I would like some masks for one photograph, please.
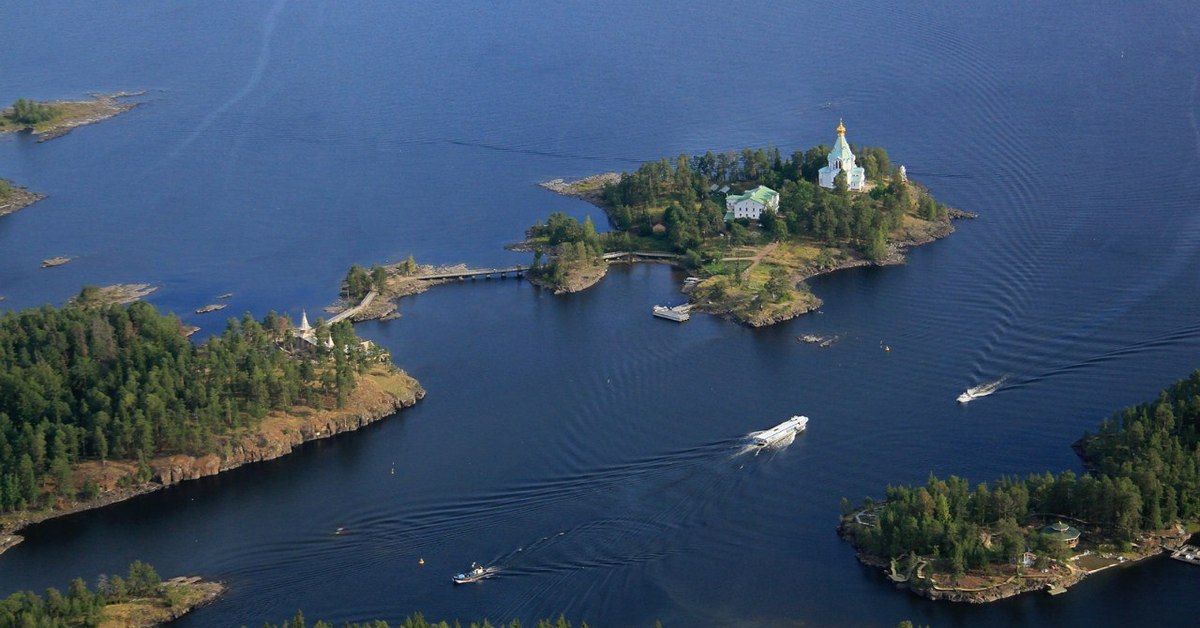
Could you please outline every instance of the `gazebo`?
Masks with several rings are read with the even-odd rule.
[[[1064,543],[1070,548],[1075,548],[1078,543],[1081,534],[1079,530],[1060,521],[1058,521],[1041,529],[1042,534]]]

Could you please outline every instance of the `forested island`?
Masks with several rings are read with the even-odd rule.
[[[283,456],[301,442],[355,429],[415,403],[425,392],[415,380],[393,366],[386,352],[356,337],[348,321],[330,326],[322,322],[303,334],[284,317],[271,313],[259,322],[248,315],[229,321],[223,333],[195,346],[186,338],[180,321],[141,301],[124,306],[95,300],[95,290],[85,289],[71,305],[5,313],[0,326],[0,550],[20,540],[13,531],[46,518],[112,503],[180,481],[211,475],[243,464]]]
[[[55,588],[48,589],[44,596],[28,591],[14,593],[0,602],[0,627],[34,626],[48,628],[88,626],[132,628],[156,626],[178,618],[197,607],[211,602],[223,593],[225,587],[221,583],[204,581],[196,577],[177,577],[164,582],[152,566],[136,561],[129,566],[126,577],[118,575],[99,575],[95,591],[81,578],[72,579],[65,595]]]
[[[857,547],[862,562],[886,568],[892,580],[930,598],[982,603],[1041,588],[1057,592],[1098,570],[1151,556],[1184,543],[1192,532],[1200,530],[1200,369],[1162,392],[1155,401],[1129,408],[1103,421],[1097,435],[1086,434],[1073,445],[1089,471],[1080,477],[1073,472],[1003,478],[971,488],[968,480],[952,476],[944,480],[931,476],[924,486],[888,486],[882,503],[868,501],[855,508],[845,501],[840,533]]]
[[[688,155],[646,163],[630,174],[606,173],[571,183],[556,180],[542,185],[556,192],[585,199],[603,208],[614,231],[596,239],[591,232],[568,224],[558,215],[530,230],[530,244],[541,254],[535,263],[536,275],[557,291],[575,291],[602,277],[605,261],[599,252],[643,251],[675,254],[673,261],[704,280],[688,290],[697,310],[728,316],[753,326],[772,324],[815,309],[821,303],[802,282],[817,274],[854,266],[902,263],[905,249],[951,234],[950,218],[972,216],[946,207],[894,166],[884,148],[855,146],[865,180],[858,191],[850,190],[845,172],[838,173],[831,190],[817,184],[818,172],[829,159],[831,147],[822,145],[784,157],[777,148],[744,149],[739,153]],[[742,190],[760,190],[777,196],[777,208],[765,209],[756,220],[727,213],[726,199]]]

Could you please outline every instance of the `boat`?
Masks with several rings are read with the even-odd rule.
[[[652,312],[654,316],[678,322],[682,322],[687,321],[690,317],[691,305],[686,305],[670,307],[659,305],[654,305]]]
[[[995,381],[969,388],[957,397],[957,401],[962,404],[966,404],[975,399],[990,395],[1000,388],[1007,378],[1002,378]]]
[[[806,416],[797,415],[778,425],[763,431],[751,433],[750,436],[753,445],[760,447],[765,447],[769,445],[775,444],[794,436],[796,434],[805,430],[808,420]]]
[[[451,578],[455,584],[461,584],[475,582],[490,577],[500,570],[495,567],[484,567],[473,562],[470,570],[456,575]]]

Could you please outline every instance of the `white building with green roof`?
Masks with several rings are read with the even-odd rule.
[[[855,191],[861,190],[865,182],[865,173],[864,168],[855,166],[855,158],[845,138],[845,128],[840,119],[837,129],[837,139],[828,157],[828,165],[819,170],[819,185],[829,189],[835,188],[834,181],[839,172],[845,172],[847,176],[847,184],[849,189]]]
[[[778,211],[779,203],[779,193],[772,189],[761,185],[740,195],[727,195],[726,200],[727,211],[724,218],[728,220],[743,218],[758,220],[764,210]]]

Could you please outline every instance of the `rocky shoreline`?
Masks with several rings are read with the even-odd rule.
[[[252,463],[275,459],[288,454],[301,444],[356,430],[414,405],[425,396],[425,391],[417,381],[402,371],[393,367],[378,366],[368,375],[360,377],[359,384],[343,410],[299,409],[290,413],[270,413],[256,433],[226,438],[225,455],[212,454],[197,456],[182,454],[158,457],[146,462],[153,473],[150,481],[130,486],[119,486],[122,480],[138,469],[136,463],[129,461],[86,462],[76,466],[73,471],[97,481],[102,491],[95,499],[68,503],[54,510],[7,515],[0,522],[0,554],[23,540],[17,533],[26,527],[54,518],[102,507],[165,488],[183,481],[198,479]]]
[[[26,188],[14,185],[4,179],[0,179],[0,186],[6,189],[7,193],[0,197],[0,216],[2,216],[13,213],[37,202],[45,198],[45,195],[40,194],[30,191]]]
[[[981,604],[993,602],[1036,591],[1049,591],[1060,593],[1084,580],[1087,576],[1116,565],[1126,567],[1134,565],[1182,545],[1191,536],[1181,529],[1177,533],[1167,536],[1145,535],[1138,544],[1139,552],[1130,558],[1091,571],[1074,565],[1068,565],[1068,570],[1043,574],[1035,572],[1013,575],[1003,582],[973,589],[941,586],[935,580],[939,577],[946,577],[945,574],[923,574],[924,564],[916,569],[917,577],[891,577],[892,561],[866,552],[858,545],[855,534],[854,514],[842,518],[837,530],[839,537],[854,546],[856,557],[862,564],[879,569],[897,587],[931,600]]]

